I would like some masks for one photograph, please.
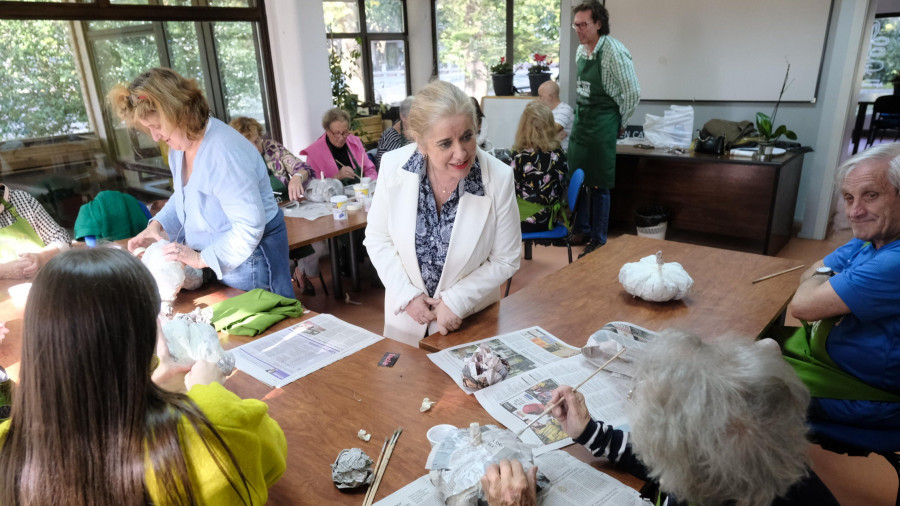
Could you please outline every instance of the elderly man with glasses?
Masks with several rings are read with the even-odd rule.
[[[609,217],[610,201],[609,190],[615,183],[616,140],[627,124],[640,98],[640,90],[630,54],[623,44],[609,35],[609,14],[605,7],[595,0],[590,0],[573,8],[574,20],[573,27],[581,44],[576,53],[577,73],[577,93],[575,117],[568,148],[570,170],[581,169],[585,172],[585,195],[579,200],[575,230],[576,240],[590,233],[590,241],[580,257],[604,245],[606,241]]]

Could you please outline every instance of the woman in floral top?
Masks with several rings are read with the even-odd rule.
[[[293,154],[277,141],[263,137],[263,130],[261,125],[257,120],[247,117],[240,117],[232,120],[229,124],[255,145],[264,159],[271,174],[287,187],[290,200],[298,200],[304,195],[304,187],[313,175],[311,167]]]
[[[513,155],[511,165],[514,171],[516,193],[521,216],[527,216],[521,223],[521,232],[533,232],[546,231],[552,227],[563,206],[566,189],[566,176],[568,169],[566,156],[557,138],[554,118],[550,109],[539,101],[533,101],[527,105],[521,117],[513,146]]]

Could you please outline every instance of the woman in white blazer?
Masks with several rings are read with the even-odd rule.
[[[459,328],[463,319],[500,299],[499,286],[518,270],[521,238],[512,169],[476,147],[475,108],[468,97],[454,85],[436,80],[416,95],[409,116],[409,128],[415,143],[384,154],[378,186],[369,215],[364,244],[385,288],[385,336],[415,346],[428,334],[440,331],[445,334]]]

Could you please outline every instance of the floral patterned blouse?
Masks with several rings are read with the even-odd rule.
[[[514,152],[510,165],[514,171],[516,195],[526,201],[546,206],[551,206],[557,202],[563,202],[566,191],[566,177],[568,170],[565,152],[560,148],[550,152],[537,152],[531,148],[520,151]],[[552,212],[550,208],[545,208],[532,216],[528,217],[523,221],[536,225],[549,225],[550,216]]]
[[[262,154],[268,168],[274,176],[278,178],[281,182],[287,184],[293,175],[301,171],[306,171],[308,175],[307,181],[313,180],[314,174],[310,166],[294,155],[281,144],[271,139],[262,139]]]
[[[402,169],[416,174],[420,177],[415,235],[415,243],[417,259],[428,296],[433,297],[442,274],[457,211],[462,191],[479,196],[485,195],[480,166],[477,157],[469,173],[442,207],[440,215],[438,215],[433,190],[429,180],[426,176],[426,166],[424,158],[418,151],[407,162]]]

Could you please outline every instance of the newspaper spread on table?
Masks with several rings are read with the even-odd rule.
[[[332,215],[331,204],[327,202],[319,203],[304,201],[297,205],[293,205],[282,207],[283,212],[285,216],[297,218],[303,218],[309,220],[315,220],[324,216],[328,216]]]
[[[233,349],[237,368],[268,385],[279,388],[356,352],[383,339],[383,337],[343,321],[329,314],[319,314],[290,327],[258,339]]]
[[[538,326],[534,326],[514,332],[445,349],[439,352],[428,354],[428,358],[451,377],[458,386],[470,394],[476,391],[465,386],[462,381],[462,373],[464,360],[475,352],[479,344],[484,343],[510,364],[507,380],[541,365],[561,360],[579,354],[581,350],[565,343]]]
[[[617,352],[624,345],[627,351],[579,389],[584,396],[591,415],[617,428],[628,430],[628,423],[624,408],[633,373],[634,360],[656,333],[632,324],[621,322],[611,322],[590,337],[584,349],[596,344],[611,343],[608,350],[592,358],[581,354],[535,367],[514,377],[476,392],[475,397],[486,411],[497,421],[512,431],[518,432],[545,410],[549,403],[553,390],[562,385],[574,386],[580,383]],[[559,422],[549,414],[532,425],[521,437],[524,442],[541,446],[534,451],[535,455],[572,444],[572,440],[563,430]]]
[[[535,458],[539,471],[548,477],[551,484],[538,493],[538,504],[545,506],[589,506],[598,505],[637,506],[644,504],[637,491],[619,482],[610,476],[598,470],[563,451],[551,451]],[[375,504],[379,506],[441,506],[445,505],[426,474]]]

